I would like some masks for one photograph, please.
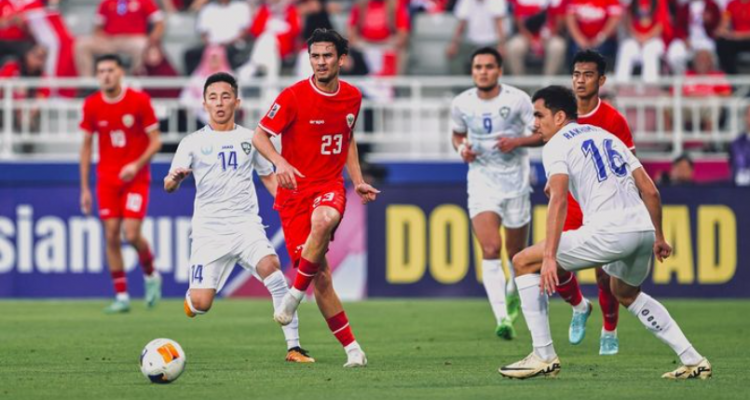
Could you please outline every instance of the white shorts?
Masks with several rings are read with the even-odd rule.
[[[259,224],[255,228],[245,232],[228,238],[224,236],[203,240],[193,237],[190,264],[189,287],[197,289],[214,289],[218,292],[222,290],[236,263],[256,275],[255,268],[262,259],[268,256],[276,256],[276,251],[266,236],[263,226]],[[211,251],[215,248],[219,251]]]
[[[557,261],[562,268],[568,271],[575,271],[603,266],[604,271],[632,286],[640,286],[648,277],[651,267],[655,235],[654,231],[648,231],[617,233],[610,233],[588,229],[585,226],[577,230],[563,232],[557,254]]]
[[[526,194],[517,197],[504,199],[495,197],[488,193],[472,194],[470,191],[468,201],[468,208],[471,219],[483,212],[493,212],[501,217],[503,226],[512,229],[520,228],[528,224],[531,220],[531,208],[530,195]]]

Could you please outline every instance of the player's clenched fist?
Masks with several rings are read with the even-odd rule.
[[[172,192],[177,189],[182,181],[191,173],[191,169],[181,168],[176,168],[170,172],[164,179],[165,187],[166,192]]]
[[[362,204],[366,204],[375,200],[380,191],[375,188],[369,184],[365,183],[360,183],[355,186],[355,190],[362,200]]]
[[[467,142],[463,142],[458,148],[457,150],[464,162],[469,163],[473,162],[476,158],[477,154],[472,150],[471,145]]]
[[[297,190],[297,184],[296,177],[304,178],[304,175],[302,174],[295,168],[285,160],[282,158],[276,165],[276,176],[279,186],[285,189],[290,190]]]
[[[657,238],[654,243],[653,248],[654,253],[657,259],[661,262],[670,256],[672,252],[671,246],[662,238]]]
[[[80,202],[81,211],[84,215],[88,215],[91,213],[92,205],[92,196],[90,190],[85,189],[81,191]]]
[[[125,182],[130,182],[135,177],[138,172],[138,165],[134,162],[125,165],[121,170],[119,176],[120,179]]]

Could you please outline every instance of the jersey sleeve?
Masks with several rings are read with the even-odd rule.
[[[468,0],[458,0],[455,6],[454,10],[454,14],[458,20],[468,20],[470,13],[470,6]]]
[[[624,151],[624,156],[625,160],[624,160],[628,165],[631,171],[635,171],[637,169],[642,167],[642,165],[637,157],[627,148],[625,148]]]
[[[529,136],[533,134],[534,130],[534,116],[533,105],[529,96],[525,93],[523,93],[520,103],[519,111],[519,117],[524,127],[524,136]]]
[[[264,157],[256,150],[254,153],[252,163],[255,170],[259,176],[266,176],[271,175],[274,171],[272,163]]]
[[[463,114],[459,106],[459,98],[455,98],[451,105],[451,127],[453,131],[460,134],[464,134],[468,132],[468,128],[466,122],[463,118]]]
[[[156,117],[154,109],[152,105],[150,97],[147,93],[142,93],[141,116],[145,134],[146,133],[149,133],[154,130],[159,128],[159,122]]]
[[[568,166],[566,160],[565,148],[562,147],[560,143],[551,142],[544,146],[543,153],[543,164],[547,178],[548,179],[553,175],[560,174],[569,175]]]
[[[96,132],[96,127],[95,120],[93,112],[93,107],[90,101],[86,100],[83,106],[82,117],[79,126],[82,130],[89,134],[92,134]]]
[[[170,168],[170,172],[178,168],[191,169],[193,160],[192,141],[190,137],[186,137],[179,144],[172,161]]]
[[[266,131],[277,136],[283,133],[289,127],[296,117],[296,100],[293,92],[288,87],[279,95],[266,115],[259,121],[259,126]]]
[[[634,143],[633,136],[628,123],[626,119],[620,114],[619,115],[618,122],[619,120],[616,136],[625,144],[628,149],[633,150],[636,148]]]

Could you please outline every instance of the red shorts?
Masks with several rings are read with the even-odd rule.
[[[149,182],[140,180],[135,182],[125,183],[117,183],[113,184],[106,181],[99,181],[97,185],[97,193],[99,209],[99,214],[101,219],[117,218],[142,219],[145,217],[148,203],[149,193]]]
[[[346,205],[346,192],[343,185],[336,183],[336,184],[305,189],[301,192],[293,192],[281,189],[276,199],[274,207],[279,213],[287,249],[295,267],[300,260],[303,247],[311,231],[311,220],[313,211],[320,206],[326,206],[334,208],[343,216]],[[334,239],[332,233],[331,242]]]
[[[566,219],[564,224],[563,231],[576,230],[583,226],[583,215],[580,206],[573,196],[569,192],[568,197],[568,205]]]

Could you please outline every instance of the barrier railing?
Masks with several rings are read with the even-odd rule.
[[[688,85],[716,85],[716,79],[687,79],[678,77],[661,80],[657,85],[647,85],[641,82],[623,85],[608,84],[605,88],[613,103],[626,117],[634,133],[636,142],[642,153],[667,157],[680,153],[687,147],[709,152],[720,149],[743,129],[745,111],[750,102],[745,96],[750,90],[750,77],[731,78],[727,81],[735,87],[734,95],[727,97],[689,97],[684,95],[682,88]],[[372,145],[370,157],[376,159],[431,160],[455,159],[455,155],[450,143],[450,104],[453,96],[472,85],[469,77],[400,77],[392,79],[349,79],[366,95],[357,127],[358,142]],[[47,87],[53,90],[72,87],[90,92],[96,89],[96,81],[91,79],[60,79],[56,80],[17,79],[0,81],[3,108],[0,135],[0,159],[18,159],[43,157],[62,158],[76,157],[80,138],[78,126],[83,98],[20,99],[14,93],[33,88]],[[166,144],[176,144],[183,137],[200,126],[200,99],[168,98],[153,96],[153,103],[162,126],[163,140]],[[238,123],[252,128],[267,110],[280,89],[292,83],[295,79],[282,79],[274,85],[259,83],[242,84],[241,92],[243,101]],[[129,78],[127,85],[141,89],[172,89],[177,92],[190,84],[189,78]],[[549,84],[571,85],[569,77],[503,77],[501,81],[530,92]]]

